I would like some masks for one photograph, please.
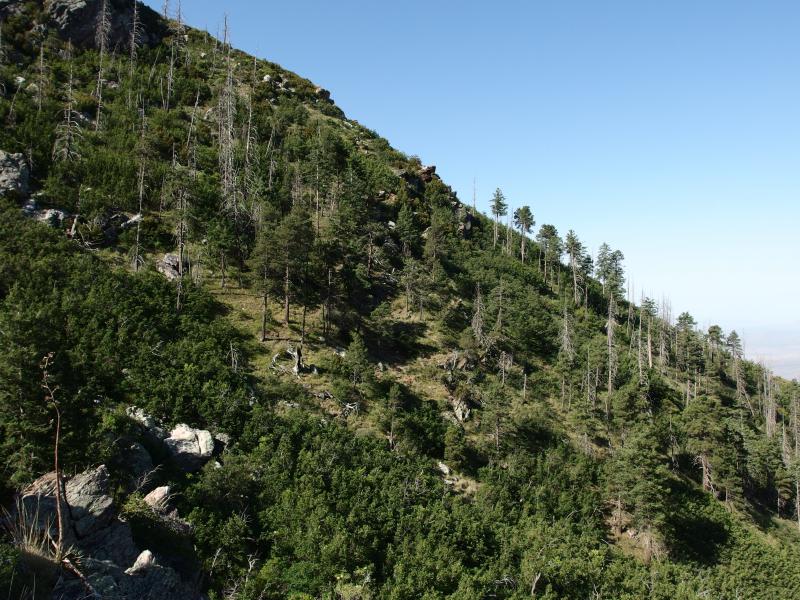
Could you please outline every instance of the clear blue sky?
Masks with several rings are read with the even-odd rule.
[[[800,2],[795,1],[499,1],[491,3],[453,0],[390,2],[367,0],[257,2],[241,0],[183,0],[183,13],[188,24],[215,32],[227,12],[234,45],[278,63],[328,89],[346,114],[383,135],[396,147],[436,167],[464,201],[471,202],[473,178],[477,180],[478,205],[485,210],[494,187],[501,187],[513,206],[530,204],[538,224],[553,223],[562,234],[572,227],[594,251],[604,240],[625,253],[627,271],[636,288],[658,298],[668,294],[676,313],[687,309],[704,327],[713,322],[743,333],[749,358],[764,359],[783,375],[800,378],[800,281],[797,264],[800,252]]]

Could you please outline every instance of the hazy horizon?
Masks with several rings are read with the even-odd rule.
[[[783,377],[800,378],[800,323],[793,308],[800,289],[793,260],[800,250],[796,228],[800,218],[800,111],[800,5],[789,2],[634,3],[484,3],[433,4],[414,1],[396,5],[347,1],[334,4],[308,0],[261,5],[241,0],[194,0],[181,6],[186,23],[216,33],[227,12],[234,45],[292,70],[326,88],[349,117],[378,132],[399,149],[433,165],[465,203],[471,203],[475,181],[478,207],[486,212],[493,189],[502,187],[512,207],[530,204],[538,224],[553,223],[562,235],[573,228],[594,253],[603,241],[624,252],[626,271],[638,299],[642,290],[656,299],[669,297],[675,315],[688,310],[702,327],[714,323],[743,335],[747,357],[764,361]],[[157,11],[163,4],[149,1]]]

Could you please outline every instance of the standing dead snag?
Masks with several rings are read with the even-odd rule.
[[[108,4],[108,0],[102,0],[101,6],[97,18],[95,40],[98,50],[99,55],[98,60],[98,73],[95,93],[97,101],[97,108],[95,128],[98,132],[102,126],[101,122],[103,101],[104,67],[105,57],[108,48],[111,29],[111,18]]]
[[[64,500],[64,492],[59,461],[59,450],[61,427],[61,413],[59,403],[55,396],[60,387],[52,384],[49,370],[54,361],[54,352],[49,352],[41,361],[40,368],[42,375],[42,387],[45,391],[45,402],[52,406],[56,415],[54,449],[54,469],[56,481],[56,504],[57,526],[56,557],[56,562],[60,562],[63,557],[63,536],[64,528],[62,508]]]

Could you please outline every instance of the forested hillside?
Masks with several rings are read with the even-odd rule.
[[[626,288],[623,253],[606,245],[591,257],[575,232],[536,222],[536,201],[493,195],[488,216],[463,203],[432,167],[394,150],[384,138],[345,116],[325,90],[291,72],[233,49],[226,25],[218,38],[183,24],[178,7],[166,18],[131,0],[0,0],[0,495],[6,510],[0,546],[0,596],[11,598],[209,598],[213,599],[522,598],[792,599],[800,597],[800,387],[745,359],[739,335],[714,326],[703,332],[689,313],[674,315],[668,301],[634,297]]]

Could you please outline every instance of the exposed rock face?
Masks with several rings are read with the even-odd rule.
[[[137,407],[127,407],[126,412],[127,416],[141,425],[149,435],[156,439],[163,440],[166,438],[166,433],[155,418],[147,414],[144,410]]]
[[[175,465],[187,472],[192,472],[198,470],[214,455],[215,449],[220,451],[231,442],[230,437],[222,433],[217,434],[218,440],[207,430],[197,429],[185,424],[178,424],[167,436],[158,421],[137,407],[129,407],[126,412],[131,419],[139,423],[153,442],[162,443]]]
[[[423,166],[420,171],[420,176],[422,180],[426,183],[428,183],[432,180],[436,173],[436,168],[433,164],[429,166]]]
[[[71,40],[74,45],[86,47],[94,47],[98,17],[104,0],[39,0],[49,17],[50,23],[64,40]],[[131,28],[133,21],[133,0],[107,0],[110,20],[109,42],[111,47],[128,48]],[[159,42],[167,32],[167,25],[156,12],[139,2],[138,9],[142,44],[151,46]],[[0,18],[4,19],[22,12],[27,0],[0,0]]]
[[[332,104],[331,95],[330,91],[320,87],[315,88],[315,92],[318,98],[323,101]]]
[[[171,431],[170,435],[164,442],[176,465],[187,472],[199,470],[213,455],[214,447],[214,439],[209,431],[196,429],[184,424],[179,424]]]
[[[75,44],[82,46],[95,46],[95,35],[98,18],[102,8],[103,0],[44,0],[44,4],[52,21],[63,38],[69,39]],[[110,29],[109,38],[111,46],[128,47],[131,28],[133,21],[133,3],[129,0],[107,0],[110,17]],[[141,40],[144,45],[152,45],[158,43],[165,33],[165,24],[155,12],[140,3],[138,9],[142,36]]]
[[[121,454],[124,461],[133,478],[137,479],[142,478],[152,471],[154,467],[151,456],[145,447],[141,444],[137,442],[128,442],[121,450]]]
[[[126,562],[132,561],[137,552],[128,525],[118,520],[109,491],[109,476],[105,466],[101,465],[73,477],[64,483],[64,504],[61,509],[65,522],[65,546],[74,545],[99,559]],[[48,473],[37,480],[22,493],[22,503],[29,516],[38,515],[38,523],[41,528],[50,527],[53,538],[58,534],[55,530],[56,499],[55,473]]]
[[[175,254],[165,254],[163,258],[156,262],[156,269],[168,279],[173,280],[177,279],[180,275],[180,258]],[[184,267],[184,273],[187,273],[189,268],[188,262],[184,260],[183,269]]]
[[[83,538],[108,526],[114,517],[113,500],[108,494],[109,482],[107,469],[103,464],[93,470],[87,471],[72,478],[66,485],[66,499],[77,538]]]
[[[468,404],[465,399],[459,398],[455,398],[451,400],[451,404],[453,411],[453,413],[457,420],[462,423],[467,421],[470,416],[471,410]]]
[[[81,555],[80,569],[99,598],[111,600],[130,600],[136,598],[157,598],[161,600],[179,600],[200,598],[200,594],[182,580],[173,569],[159,564],[150,550],[139,551],[134,542],[129,525],[118,518],[109,491],[109,473],[104,465],[72,477],[64,483],[65,501],[62,508],[65,524],[65,545],[77,549]],[[39,527],[52,527],[51,535],[56,539],[55,522],[56,516],[55,473],[49,473],[38,479],[22,493],[22,504],[30,518],[37,515]],[[51,597],[63,600],[83,600],[88,597],[85,585],[75,577],[66,577],[60,580]]]
[[[19,196],[24,196],[28,194],[29,174],[29,170],[24,155],[19,153],[15,154],[10,154],[0,150],[0,194],[13,194]]]

